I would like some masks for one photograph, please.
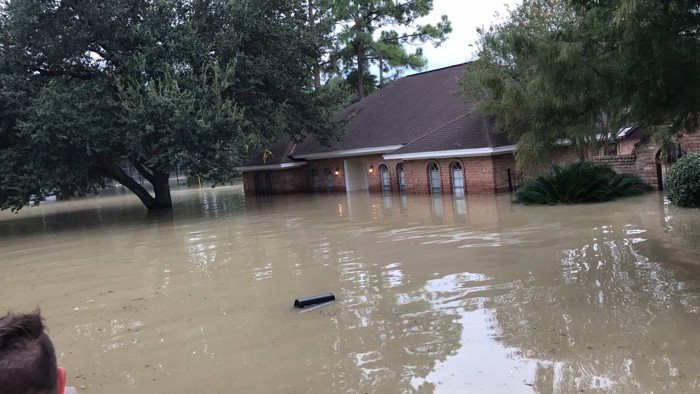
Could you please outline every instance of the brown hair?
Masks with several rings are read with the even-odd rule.
[[[34,312],[27,314],[15,314],[9,313],[5,316],[0,318],[0,393],[5,394],[33,394],[56,393],[57,389],[57,367],[54,346],[45,331],[39,309]]]

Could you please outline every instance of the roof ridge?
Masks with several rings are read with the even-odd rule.
[[[464,66],[471,62],[466,61],[465,62],[459,63],[430,70],[423,71],[405,76],[401,78],[410,78],[416,76],[424,75],[430,73],[445,70],[451,68],[463,66]]]
[[[407,143],[403,146],[407,146],[426,137],[435,132],[459,120],[472,114],[473,112],[474,111],[470,111],[453,119],[441,125],[436,127],[422,135]]]

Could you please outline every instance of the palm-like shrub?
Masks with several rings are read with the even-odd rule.
[[[667,181],[668,199],[675,205],[686,207],[700,207],[700,152],[695,152],[682,157],[669,171]]]
[[[568,204],[598,202],[608,201],[617,197],[639,195],[651,189],[649,185],[644,182],[638,177],[624,174],[622,175],[616,174],[612,168],[606,165],[591,162],[580,161],[570,164],[559,164],[553,163],[550,171],[546,174],[530,180],[516,193],[516,202],[528,204]]]

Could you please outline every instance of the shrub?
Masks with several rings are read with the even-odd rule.
[[[638,177],[629,175],[617,175],[610,166],[591,162],[579,161],[571,164],[559,164],[553,163],[550,171],[546,174],[530,180],[516,193],[516,202],[528,204],[548,204],[552,205],[561,203],[570,204],[608,201],[617,197],[640,195],[652,188]]]
[[[672,204],[683,207],[700,207],[700,152],[695,152],[682,157],[671,168],[668,173],[667,182],[668,197]]]

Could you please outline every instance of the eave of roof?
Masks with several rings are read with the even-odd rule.
[[[295,155],[293,159],[303,159],[307,160],[335,158],[359,156],[374,154],[382,154],[391,152],[401,148],[404,145],[391,145],[389,146],[385,146],[365,148],[332,151],[328,152],[313,153],[300,155]]]
[[[501,154],[512,153],[516,151],[517,145],[508,145],[510,146],[505,146],[490,148],[481,148],[437,151],[423,152],[400,154],[390,154],[382,156],[386,160],[409,160],[430,159],[434,159],[458,157],[468,157],[489,156]]]
[[[274,164],[251,166],[235,167],[235,171],[236,170],[244,172],[249,171],[261,171],[280,170],[284,170],[288,169],[301,167],[307,164],[307,162],[293,162],[291,163]]]

